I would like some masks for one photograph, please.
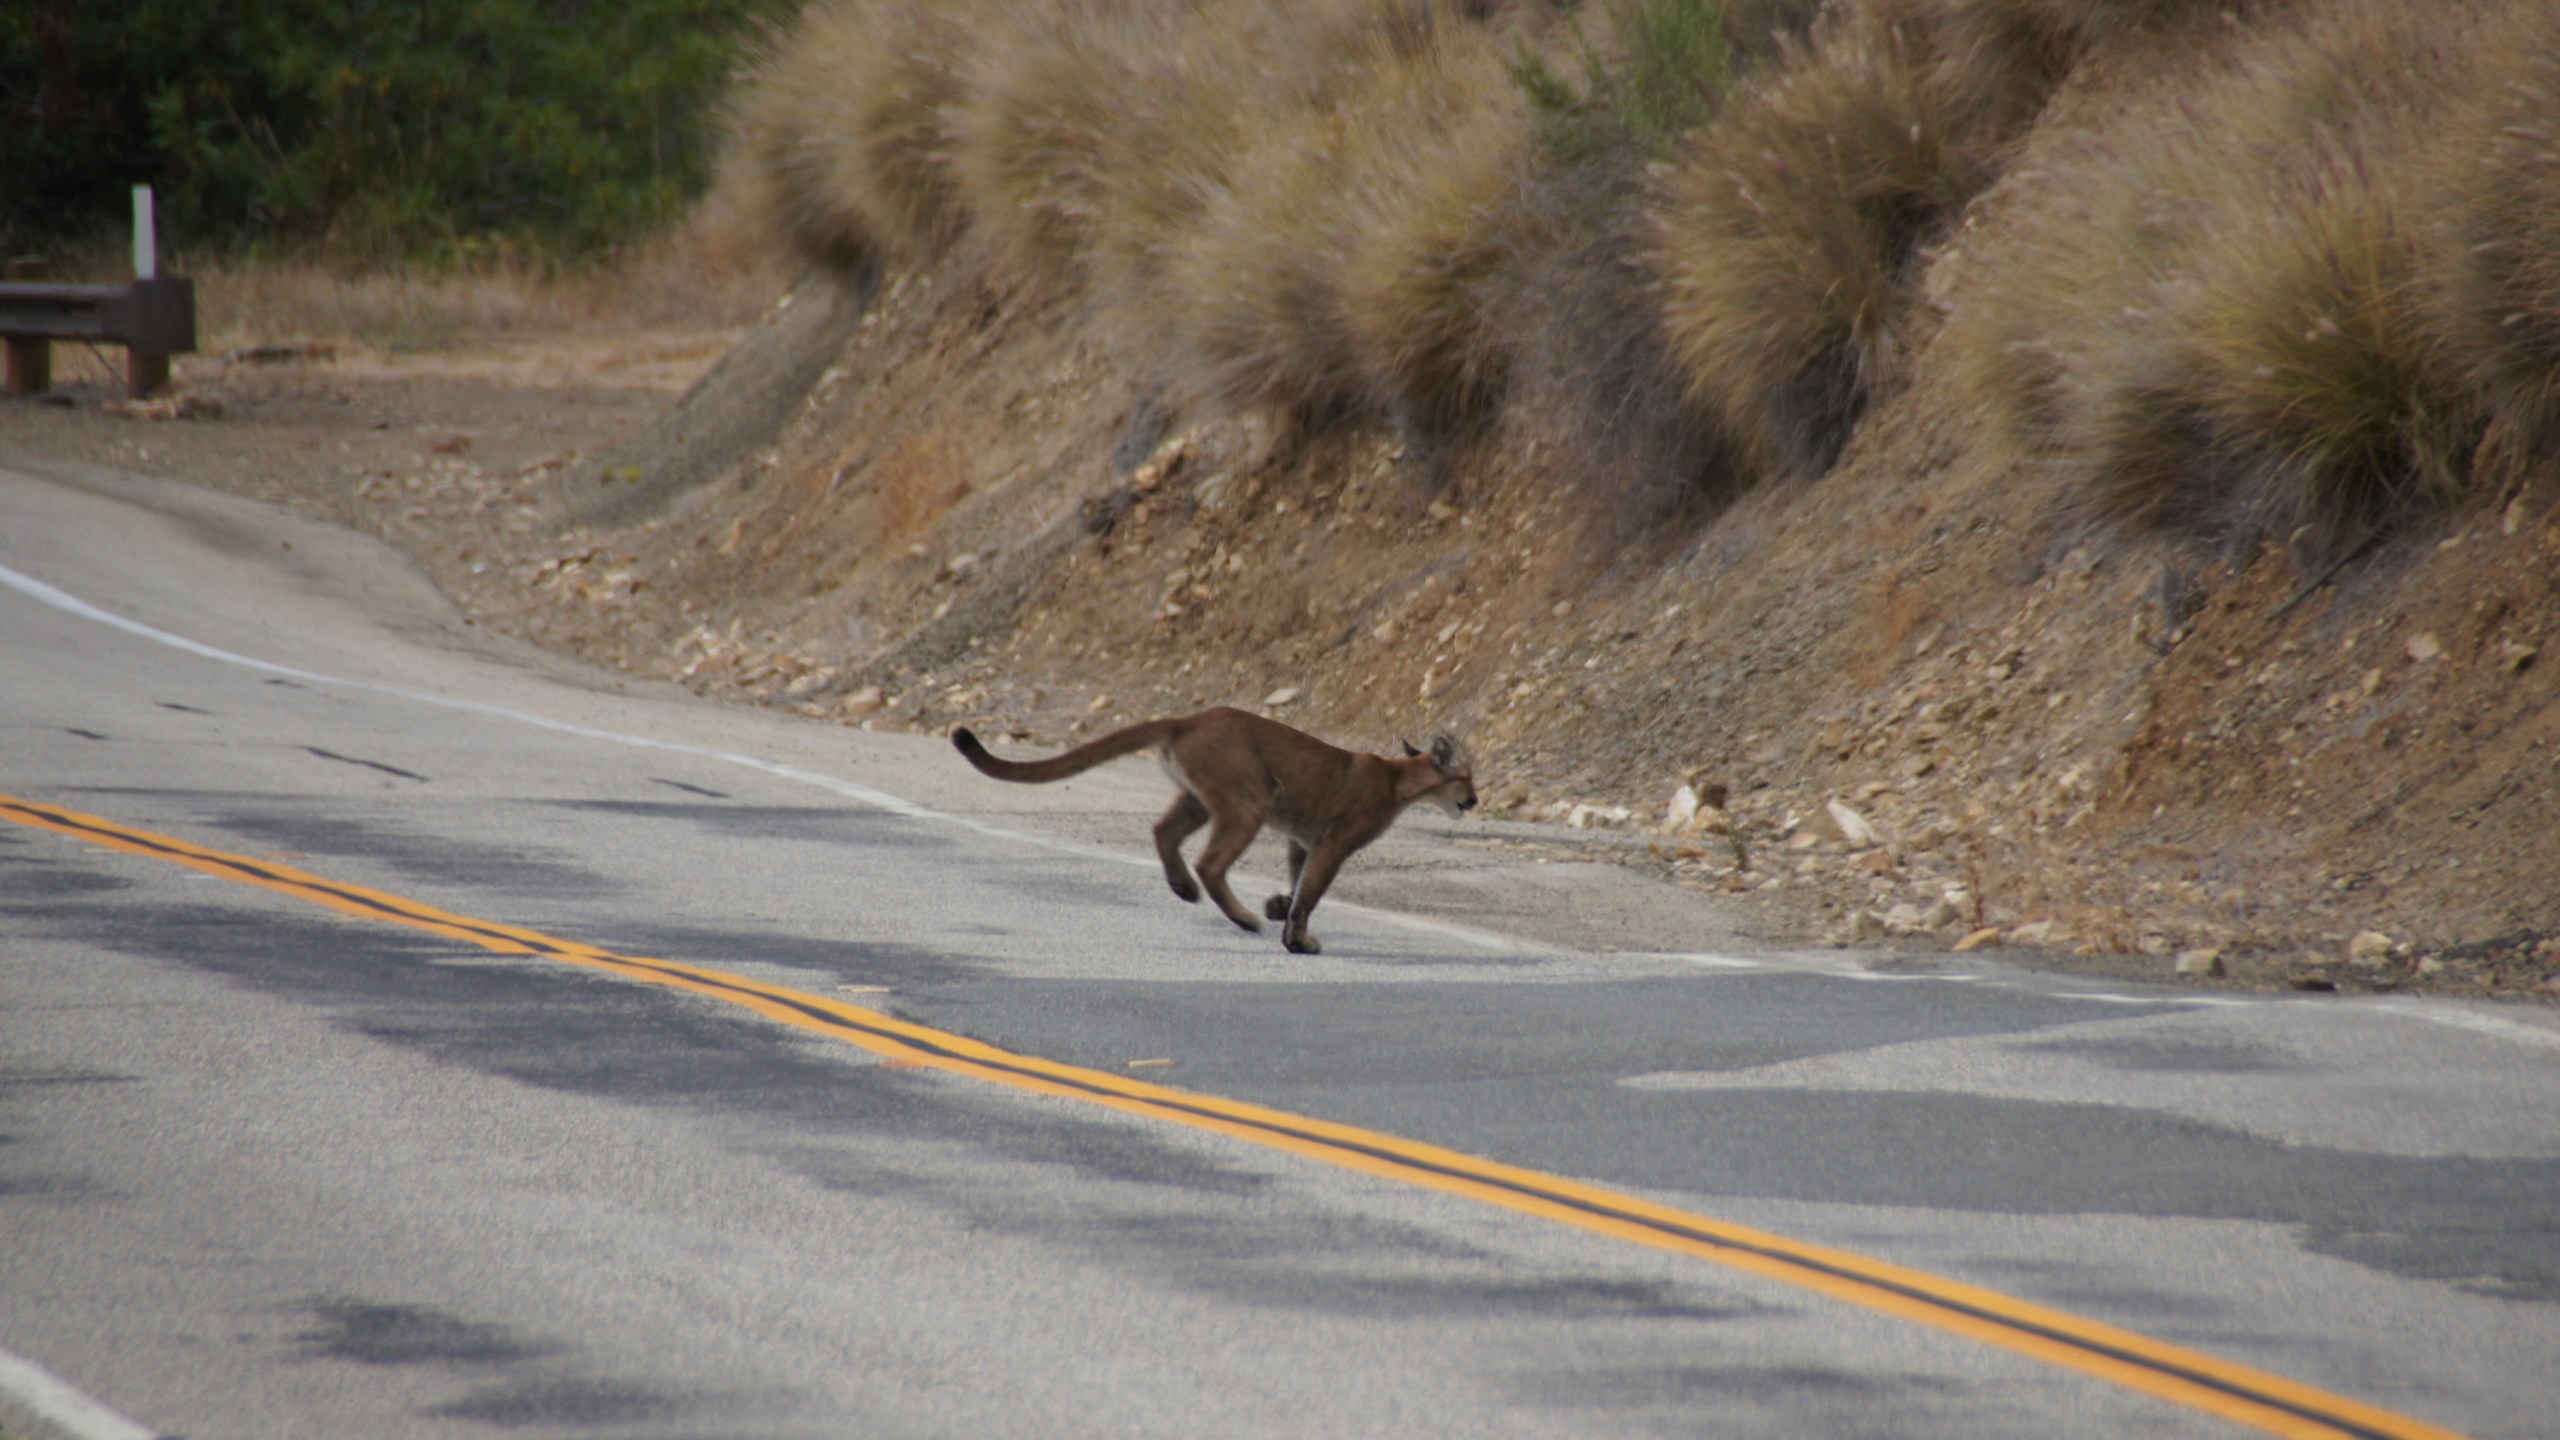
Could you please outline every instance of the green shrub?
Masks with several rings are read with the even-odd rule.
[[[1573,170],[1613,167],[1622,152],[1640,163],[1665,157],[1679,138],[1715,114],[1734,69],[1733,46],[1726,30],[1726,0],[1603,0],[1599,36],[1576,18],[1558,38],[1556,58],[1523,43],[1509,66],[1511,77],[1534,111],[1539,142],[1556,163]]]
[[[0,165],[14,180],[0,199],[0,225],[17,244],[47,233],[120,222],[131,183],[155,184],[169,235],[182,243],[319,244],[350,259],[406,252],[455,259],[511,246],[568,254],[598,249],[670,217],[706,186],[715,144],[709,113],[750,22],[784,0],[635,0],[605,8],[570,0],[487,0],[467,6],[395,4],[387,0],[278,0],[242,7],[136,0],[124,6],[17,5],[0,12],[0,94],[11,112],[0,128]]]

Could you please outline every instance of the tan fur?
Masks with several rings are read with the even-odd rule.
[[[1171,888],[1185,902],[1196,902],[1204,890],[1239,927],[1259,932],[1264,918],[1284,921],[1283,942],[1294,953],[1317,953],[1322,946],[1307,930],[1307,918],[1347,858],[1385,832],[1408,806],[1421,801],[1461,813],[1476,803],[1470,768],[1451,741],[1441,736],[1428,753],[1405,746],[1406,756],[1395,759],[1341,749],[1277,721],[1224,707],[1132,725],[1044,761],[1012,762],[993,757],[966,727],[953,732],[954,745],[978,770],[996,779],[1039,784],[1066,778],[1117,758],[1151,749],[1183,793],[1154,827],[1156,848]],[[1236,901],[1225,875],[1266,823],[1287,836],[1291,893],[1272,895],[1259,917]],[[1195,881],[1178,847],[1203,824],[1211,828]]]

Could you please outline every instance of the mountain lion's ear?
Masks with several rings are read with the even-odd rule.
[[[1424,753],[1415,747],[1409,742],[1400,738],[1399,742],[1404,756],[1408,758],[1418,757]]]
[[[1435,738],[1430,754],[1435,764],[1445,768],[1455,759],[1455,744],[1449,736],[1442,734]]]

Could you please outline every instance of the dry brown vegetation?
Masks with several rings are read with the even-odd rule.
[[[799,264],[771,230],[771,213],[760,193],[751,205],[743,175],[732,170],[680,224],[627,248],[575,264],[499,254],[468,265],[389,267],[335,264],[304,256],[178,251],[164,258],[166,272],[196,281],[199,352],[216,359],[244,346],[302,343],[411,356],[489,342],[563,342],[640,333],[733,334],[761,319]],[[104,283],[122,280],[131,261],[122,245],[50,257],[57,278]],[[121,374],[122,355],[59,343],[55,370],[66,382],[110,379]]]
[[[1661,185],[1652,259],[1661,280],[1662,320],[1693,399],[1731,435],[1755,470],[1811,477],[1827,471],[1866,402],[1897,378],[1918,249],[1981,184],[1982,161],[1966,154],[1930,96],[1926,50],[1910,26],[1842,25],[1805,55],[1738,94],[1720,121],[1702,129]]]
[[[2493,421],[2530,449],[2543,433],[2532,386],[2549,382],[2551,355],[2506,365],[2533,302],[2489,276],[2510,258],[2550,251],[2551,230],[2529,242],[2533,162],[2527,58],[2552,53],[2553,22],[2534,6],[2456,6],[2420,11],[2361,0],[2271,22],[2211,81],[2166,92],[2040,157],[2006,250],[1982,259],[1995,275],[1949,323],[1949,359],[1979,403],[2003,416],[2018,459],[2054,461],[2063,503],[2111,521],[2171,529],[2241,555],[2263,540],[2286,541],[2305,565],[2350,554],[2466,496]]]
[[[978,249],[1030,290],[1077,298],[1186,405],[1270,413],[1303,429],[1356,413],[1391,419],[1427,453],[1487,425],[1518,376],[1556,373],[1559,350],[1618,371],[1604,390],[1547,384],[1540,395],[1651,433],[1691,494],[1729,498],[1768,476],[1818,477],[1938,330],[1922,279],[1986,189],[2037,212],[1987,264],[2005,273],[1955,314],[1938,358],[2006,428],[2018,459],[2050,463],[2064,512],[2191,535],[2232,554],[2287,538],[2305,564],[2345,554],[2466,493],[2484,433],[2527,455],[2560,430],[2552,266],[2551,20],[2535,5],[2237,5],[2185,0],[1842,0],[1807,24],[1801,7],[1653,0],[1574,6],[1421,0],[1194,6],[1175,0],[1087,0],[1061,7],[829,0],[771,42],[735,113],[778,228],[809,258],[846,270]],[[2178,85],[2021,163],[2032,121],[2094,46],[2161,57],[2190,49],[2202,26],[2255,32],[2217,81]],[[1713,72],[1667,79],[1689,107],[1668,122],[1609,110],[1666,78],[1642,73],[1664,25],[1715,26]]]
[[[1018,283],[1088,300],[1107,329],[1162,352],[1164,377],[1183,399],[1321,421],[1355,411],[1393,411],[1428,432],[1460,428],[1492,406],[1511,361],[1490,320],[1509,296],[1503,281],[1537,227],[1516,195],[1532,160],[1526,102],[1507,76],[1516,47],[1537,42],[1555,23],[1545,6],[1442,3],[1261,3],[1203,8],[1162,0],[1096,0],[1064,7],[988,7],[964,25],[945,7],[888,0],[849,0],[813,10],[800,32],[776,38],[739,106],[739,136],[763,164],[778,225],[812,258],[844,268],[888,250],[912,261],[979,245]]]

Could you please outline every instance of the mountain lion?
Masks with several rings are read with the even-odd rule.
[[[1456,815],[1476,805],[1470,766],[1451,740],[1440,736],[1426,753],[1405,743],[1403,759],[1346,751],[1277,721],[1225,707],[1134,724],[1044,761],[1015,762],[994,758],[967,727],[953,732],[953,744],[980,772],[1000,780],[1033,784],[1061,780],[1117,758],[1150,748],[1182,793],[1154,827],[1155,846],[1171,889],[1185,902],[1197,902],[1203,889],[1238,927],[1259,933],[1263,918],[1285,921],[1282,940],[1291,953],[1318,953],[1322,946],[1307,930],[1308,918],[1347,858],[1386,831],[1406,807],[1422,801]],[[1259,918],[1239,903],[1227,885],[1227,872],[1267,822],[1287,836],[1290,893],[1272,895]],[[1193,881],[1178,846],[1204,824],[1211,829]]]

